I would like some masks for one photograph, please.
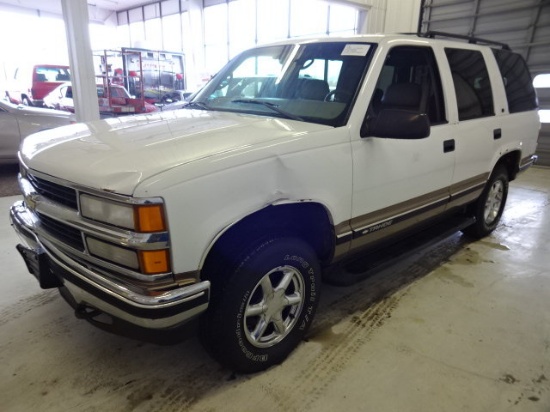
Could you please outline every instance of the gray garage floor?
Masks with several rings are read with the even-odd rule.
[[[532,168],[511,185],[510,199],[501,225],[492,236],[472,244],[457,234],[352,287],[324,287],[319,312],[309,338],[283,364],[259,375],[241,376],[222,369],[205,354],[195,338],[174,346],[158,346],[111,335],[75,318],[67,304],[53,291],[40,290],[14,249],[17,239],[4,217],[0,226],[1,288],[0,295],[0,411],[428,411],[550,411],[550,169]],[[0,209],[5,211],[18,196],[0,198]]]

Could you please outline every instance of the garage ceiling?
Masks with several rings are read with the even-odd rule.
[[[134,7],[152,3],[158,2],[158,0],[89,0],[87,4],[92,5],[105,9],[116,11],[126,10]]]
[[[421,17],[421,31],[442,31],[488,39],[509,44],[512,49],[522,54],[526,60],[533,75],[545,72],[550,74],[550,0],[424,0],[422,4]]]

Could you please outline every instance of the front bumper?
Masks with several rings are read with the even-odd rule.
[[[55,245],[44,238],[39,237],[39,224],[32,213],[23,202],[17,202],[10,208],[10,222],[23,241],[24,245],[19,245],[18,249],[26,263],[30,273],[36,277],[43,288],[63,286],[70,294],[77,305],[91,307],[116,318],[141,327],[151,329],[159,329],[172,328],[186,323],[207,309],[209,298],[210,282],[206,281],[165,291],[153,296],[141,294],[134,291],[126,284],[95,272],[76,261],[58,249]]]

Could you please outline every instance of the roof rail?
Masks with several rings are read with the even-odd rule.
[[[451,33],[436,31],[429,31],[422,33],[420,32],[416,34],[420,37],[434,38],[439,37],[455,38],[458,39],[465,40],[472,44],[482,44],[500,47],[505,50],[510,50],[510,48],[507,44],[486,39],[477,38],[472,36],[455,34]]]

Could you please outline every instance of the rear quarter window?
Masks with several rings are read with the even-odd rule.
[[[519,54],[506,50],[492,49],[501,73],[505,88],[510,113],[514,113],[533,110],[537,109],[538,105],[537,98],[530,73],[524,60]]]

